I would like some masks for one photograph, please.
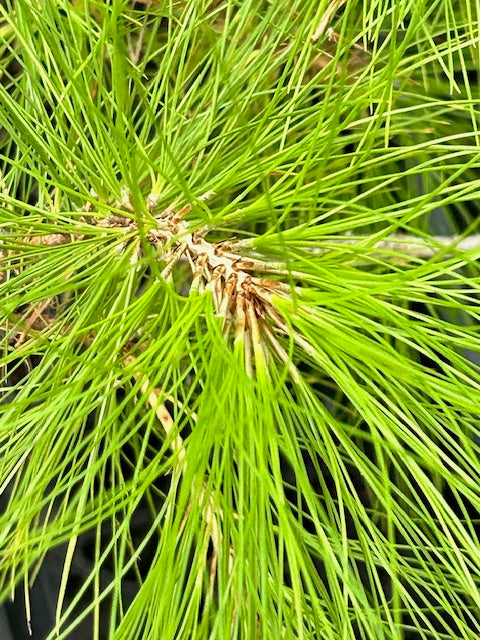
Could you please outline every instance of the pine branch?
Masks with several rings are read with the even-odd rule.
[[[447,247],[451,248],[456,251],[472,251],[480,248],[480,234],[474,234],[465,237],[459,236],[446,236],[442,235],[432,236],[427,239],[407,234],[394,234],[383,240],[377,241],[372,245],[368,246],[369,236],[344,237],[340,236],[333,238],[331,245],[328,240],[321,240],[323,246],[308,247],[308,251],[315,254],[322,254],[342,246],[351,245],[366,252],[379,251],[393,253],[407,257],[426,259],[430,258],[441,252]],[[445,255],[451,255],[448,251]]]
[[[301,279],[304,274],[287,269],[284,263],[267,261],[246,256],[241,252],[251,244],[251,240],[238,240],[232,239],[211,243],[204,238],[209,228],[192,232],[190,223],[183,218],[192,211],[192,205],[188,204],[177,211],[172,204],[154,216],[156,225],[148,231],[147,237],[158,253],[158,259],[166,262],[160,277],[171,282],[173,269],[181,261],[186,261],[190,266],[193,278],[189,288],[189,292],[211,292],[216,313],[221,320],[225,338],[233,327],[235,340],[244,342],[245,360],[251,373],[252,349],[259,355],[265,338],[278,354],[278,347],[268,324],[285,335],[288,331],[272,300],[272,294],[290,299],[291,287],[287,281],[288,276]],[[370,254],[377,251],[393,254],[400,259],[411,258],[429,259],[449,246],[458,251],[470,251],[480,248],[480,233],[466,237],[452,236],[433,236],[427,239],[407,234],[394,234],[368,246],[369,236],[337,236],[329,240],[321,240],[318,246],[308,246],[303,248],[312,254],[324,254],[336,249],[350,246]],[[97,228],[123,231],[127,238],[124,245],[138,241],[138,223],[129,215],[115,214],[99,220],[88,214],[84,220]],[[52,247],[83,240],[87,236],[83,234],[52,233],[25,237],[23,243],[32,245]],[[17,348],[22,344],[54,299],[50,298],[33,307],[23,322],[20,332],[10,336]],[[124,190],[121,201],[116,202],[115,208],[130,214],[134,212],[129,192]],[[147,210],[153,214],[158,204],[158,198],[152,193],[146,199]],[[212,190],[198,196],[198,202],[206,201],[215,195]],[[272,280],[256,274],[269,274],[280,279]],[[0,249],[0,257],[6,258],[10,252]],[[86,213],[92,209],[89,202]],[[140,253],[140,244],[135,250]],[[0,272],[1,281],[5,272]]]
[[[372,2],[359,7],[345,0],[134,2],[101,3],[11,0],[0,3],[0,45],[3,67],[0,89],[0,305],[2,312],[0,451],[0,488],[10,494],[0,518],[0,592],[5,596],[24,580],[26,591],[48,549],[66,541],[71,552],[62,579],[54,636],[65,640],[93,609],[93,637],[103,634],[103,611],[110,611],[109,636],[115,638],[199,640],[227,637],[350,640],[357,638],[470,637],[479,631],[478,538],[479,369],[474,360],[479,351],[478,235],[429,236],[432,210],[440,208],[448,229],[475,228],[479,185],[477,68],[479,40],[475,2]],[[77,535],[96,529],[91,573],[60,617]],[[132,524],[144,499],[150,504],[148,531],[139,542]],[[208,186],[217,193],[205,227],[193,207],[213,196]],[[133,566],[139,587],[134,600],[125,607],[125,587]],[[387,235],[392,223],[409,233]],[[150,540],[155,548],[151,565],[145,550]],[[81,197],[90,203],[80,212],[74,206]]]

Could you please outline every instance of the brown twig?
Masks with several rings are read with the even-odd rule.
[[[329,24],[332,17],[339,8],[344,4],[345,4],[346,0],[333,0],[328,6],[325,11],[311,39],[313,43],[317,42],[327,29]]]
[[[138,361],[134,356],[129,355],[124,358],[124,366],[133,367],[133,376],[140,384],[141,391],[146,397],[147,402],[154,411],[165,433],[166,437],[170,439],[170,448],[176,456],[176,468],[180,476],[185,474],[187,466],[186,453],[183,438],[178,434],[174,435],[175,422],[165,405],[160,399],[162,393],[159,388],[152,387],[151,383],[147,376],[138,370]],[[207,485],[203,481],[200,493],[200,502],[203,506],[203,514],[206,525],[206,531],[212,543],[213,549],[211,561],[211,580],[213,580],[212,574],[216,574],[218,554],[223,537],[219,521],[222,513],[216,507],[213,497],[207,498]],[[184,529],[191,503],[180,528]],[[230,548],[228,557],[232,558],[232,552]]]
[[[378,251],[395,253],[399,255],[403,254],[409,257],[428,259],[448,247],[455,251],[471,251],[480,248],[480,234],[474,234],[465,237],[451,236],[433,236],[427,240],[420,237],[408,234],[392,234],[385,239],[378,241],[369,247],[361,247],[366,251]],[[369,236],[337,236],[330,241],[325,240],[323,244],[315,247],[308,247],[309,253],[322,254],[336,249],[340,246],[353,245],[360,247],[362,243],[369,241]]]
[[[211,242],[205,239],[205,230],[197,232],[186,218],[193,205],[189,203],[178,209],[173,204],[154,215],[158,205],[158,197],[152,193],[146,198],[146,205],[157,224],[147,232],[147,238],[157,250],[158,258],[165,263],[160,277],[169,281],[178,261],[187,261],[193,275],[189,291],[210,292],[215,310],[222,321],[222,330],[226,338],[233,329],[234,341],[243,345],[247,374],[253,375],[254,362],[261,362],[261,353],[258,349],[258,332],[265,332],[265,319],[269,318],[274,330],[278,331],[281,317],[275,309],[272,296],[291,297],[292,287],[287,278],[302,279],[303,273],[289,270],[285,264],[242,255],[242,251],[251,249],[252,241],[231,239],[219,242]],[[464,238],[437,236],[427,240],[410,235],[395,234],[371,244],[368,236],[340,236],[324,239],[315,246],[307,246],[303,248],[314,254],[322,254],[352,245],[353,250],[362,247],[362,255],[383,252],[387,252],[401,260],[418,258],[427,259],[442,251],[449,256],[448,247],[452,246],[452,251],[469,251],[480,248],[480,233]],[[116,206],[127,215],[117,213],[103,219],[88,218],[89,224],[105,230],[123,230],[125,238],[120,247],[122,251],[130,243],[135,243],[134,252],[140,255],[141,247],[135,233],[137,223],[132,215],[134,211],[128,191],[123,189],[121,199]],[[52,247],[81,240],[87,236],[83,234],[52,233],[24,238],[26,244]],[[18,346],[26,340],[35,323],[56,299],[50,298],[33,308],[14,344]],[[196,201],[205,202],[215,193],[209,190],[198,197]],[[8,250],[2,250],[0,245],[1,259],[8,257]],[[257,357],[253,358],[252,348],[257,345]],[[0,279],[5,275],[0,270]]]
[[[17,348],[24,343],[29,336],[30,331],[37,321],[42,315],[44,311],[48,309],[52,302],[53,298],[47,298],[40,303],[36,306],[35,306],[25,322],[23,330],[20,333],[15,340],[14,347]],[[49,324],[46,321],[45,324]]]

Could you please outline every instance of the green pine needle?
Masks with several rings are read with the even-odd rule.
[[[289,0],[140,0],[6,0],[0,7],[0,487],[0,598],[25,593],[25,631],[37,623],[30,611],[30,590],[51,549],[61,547],[64,563],[57,590],[56,620],[47,639],[66,638],[79,626],[95,640],[225,640],[229,639],[340,640],[472,640],[480,635],[480,351],[479,118],[480,6],[472,0]],[[72,593],[71,577],[80,541],[88,531],[93,539],[92,564],[83,585]],[[150,513],[140,537],[134,530],[139,511]],[[136,583],[134,599],[127,597],[126,581]]]

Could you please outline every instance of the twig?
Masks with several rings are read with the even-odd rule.
[[[139,61],[143,44],[144,37],[146,25],[147,15],[149,14],[145,14],[143,21],[142,26],[138,35],[137,42],[134,49],[130,38],[130,34],[128,34],[128,47],[130,58],[133,64],[137,65]],[[154,1],[152,0],[136,0],[145,5],[145,9],[149,9]]]
[[[172,437],[174,430],[174,420],[165,405],[159,399],[161,392],[158,388],[153,388],[149,380],[144,374],[134,370],[138,360],[130,354],[124,360],[125,366],[134,366],[133,377],[140,382],[141,391],[146,395],[147,402],[155,412],[159,421],[162,426],[167,438],[171,438],[170,447],[177,457],[177,469],[181,476],[186,473],[186,454],[183,440],[179,434]],[[207,484],[203,481],[200,494],[200,503],[204,504],[203,514],[207,527],[208,534],[213,546],[213,551],[211,563],[211,582],[216,574],[218,552],[223,538],[221,528],[218,521],[219,516],[213,498],[206,499],[207,491]],[[230,567],[232,563],[233,551],[229,548]],[[188,510],[187,515],[181,526],[185,527]]]
[[[281,332],[281,316],[273,314],[272,294],[290,297],[291,285],[286,278],[292,277],[301,281],[304,273],[289,270],[287,264],[265,260],[252,253],[253,239],[239,240],[233,238],[218,242],[211,242],[205,239],[205,231],[195,231],[186,216],[192,209],[190,202],[177,210],[173,203],[155,215],[159,198],[153,193],[146,198],[146,204],[157,225],[147,232],[148,241],[158,250],[158,258],[165,262],[161,276],[162,280],[171,280],[173,270],[180,260],[187,261],[193,275],[189,291],[201,293],[210,290],[216,314],[222,319],[222,330],[225,337],[232,335],[235,343],[243,348],[247,373],[252,376],[254,366],[262,362],[258,332],[265,329],[262,320],[269,316],[274,331]],[[480,233],[466,237],[436,236],[426,239],[406,234],[395,234],[372,243],[371,236],[345,235],[322,239],[315,245],[295,245],[315,255],[343,249],[346,253],[351,245],[353,253],[361,250],[363,256],[378,252],[390,253],[389,259],[429,259],[441,251],[448,256],[455,251],[470,251],[480,248]],[[134,243],[134,250],[139,256],[142,249],[135,231],[139,228],[134,216],[117,214],[98,220],[89,217],[89,224],[105,230],[121,231],[126,235],[119,248],[122,252],[130,243]],[[84,239],[88,234],[53,233],[42,236],[30,236],[23,241],[31,245],[55,246]],[[24,342],[38,317],[48,308],[49,302],[40,302],[17,339],[16,346]],[[129,193],[125,188],[117,208],[131,214],[134,210]],[[216,194],[210,190],[196,198],[196,202],[204,202]],[[8,251],[2,250],[0,242],[0,257],[6,259]],[[252,359],[252,350],[257,345],[257,356]],[[337,2],[330,5],[330,12],[332,7],[341,5]],[[242,251],[251,253],[247,257]],[[4,275],[0,270],[0,281]]]
[[[16,338],[14,345],[16,348],[23,344],[29,335],[30,330],[31,330],[35,323],[41,316],[43,312],[47,309],[52,302],[53,298],[47,298],[35,307],[34,307],[32,311],[28,317],[25,322],[24,328],[21,332]]]
[[[146,394],[149,405],[154,409],[158,419],[167,437],[171,437],[173,430],[174,422],[164,403],[159,401],[160,390],[152,387],[148,378],[137,372],[133,372],[133,377],[140,382],[142,393]],[[179,462],[183,462],[185,455],[185,451],[183,445],[183,441],[180,435],[176,435],[171,441],[170,446],[173,452],[177,455]],[[124,362],[127,366],[136,364],[136,359],[132,356],[127,356]]]
[[[402,253],[412,257],[425,258],[433,257],[445,247],[450,247],[456,251],[470,251],[480,248],[480,234],[475,234],[466,237],[452,236],[433,236],[429,239],[425,240],[417,236],[405,234],[394,234],[383,240],[378,241],[370,247],[364,247],[361,245],[362,241],[368,241],[369,236],[341,236],[333,238],[331,245],[327,246],[328,241],[325,241],[324,246],[308,247],[309,252],[317,254],[322,254],[330,251],[338,247],[338,245],[355,245],[365,250],[371,251],[375,250],[389,252]]]
[[[317,42],[320,37],[324,34],[334,13],[344,4],[345,4],[346,0],[333,0],[328,6],[325,11],[320,22],[317,27],[311,39],[313,43]]]

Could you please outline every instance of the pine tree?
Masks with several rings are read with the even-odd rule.
[[[480,5],[472,0],[178,0],[6,0],[0,8],[1,77],[0,90],[0,492],[0,597],[25,594],[25,632],[36,627],[30,611],[30,591],[51,549],[64,549],[54,625],[48,638],[66,638],[87,620],[89,637],[117,640],[376,640],[477,639],[480,633],[479,454],[480,445],[479,310],[479,77]],[[88,577],[73,596],[70,575],[81,537],[93,532],[93,559]],[[142,536],[135,536],[134,521],[141,508],[150,514]],[[133,600],[124,593],[127,576],[137,581]]]

